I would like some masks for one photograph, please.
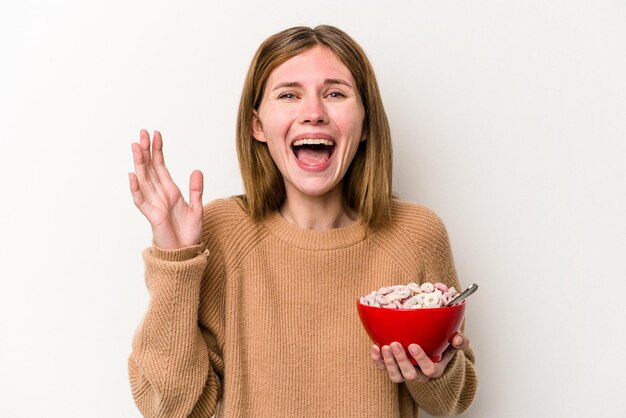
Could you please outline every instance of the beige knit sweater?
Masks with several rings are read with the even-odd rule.
[[[135,335],[129,362],[130,383],[136,404],[146,417],[308,417],[418,417],[418,406],[435,415],[452,415],[465,411],[473,400],[477,385],[472,349],[457,352],[443,375],[424,384],[412,383],[395,384],[370,360],[371,342],[360,324],[355,305],[358,297],[384,285],[441,281],[459,288],[445,227],[433,212],[421,206],[395,201],[393,207],[393,224],[372,234],[358,222],[343,228],[327,230],[306,230],[290,224],[277,213],[256,224],[244,213],[239,197],[216,201],[206,206],[204,212],[203,244],[175,251],[164,251],[153,247],[145,250],[146,280],[151,296],[147,312]]]

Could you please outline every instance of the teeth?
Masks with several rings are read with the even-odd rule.
[[[292,146],[313,145],[318,145],[333,146],[334,144],[335,143],[331,140],[323,139],[313,139],[305,138],[307,139],[302,139],[295,141],[292,145]]]

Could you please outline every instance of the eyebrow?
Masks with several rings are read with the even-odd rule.
[[[276,90],[280,88],[284,88],[287,87],[287,88],[296,87],[300,88],[303,87],[302,83],[295,81],[291,81],[293,82],[284,82],[280,83],[273,88],[272,91]],[[328,79],[324,80],[324,85],[327,85],[338,84],[346,86],[350,88],[353,88],[348,82],[340,79]]]

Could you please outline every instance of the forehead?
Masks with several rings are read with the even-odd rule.
[[[336,54],[329,49],[320,46],[316,46],[293,57],[283,63],[274,69],[270,74],[266,83],[271,90],[272,85],[285,82],[302,82],[331,79],[340,79],[345,81],[354,86],[354,81],[351,72],[347,66],[343,64]]]

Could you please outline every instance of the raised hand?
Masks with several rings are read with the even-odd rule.
[[[189,184],[189,205],[184,199],[180,190],[173,181],[165,165],[163,154],[163,143],[161,135],[158,131],[154,132],[152,145],[148,131],[142,129],[140,133],[140,142],[131,144],[135,173],[129,173],[130,188],[134,203],[151,224],[153,235],[153,242],[157,247],[167,250],[175,250],[200,243],[202,230],[202,210],[203,176],[201,172],[196,170],[191,173]]]

